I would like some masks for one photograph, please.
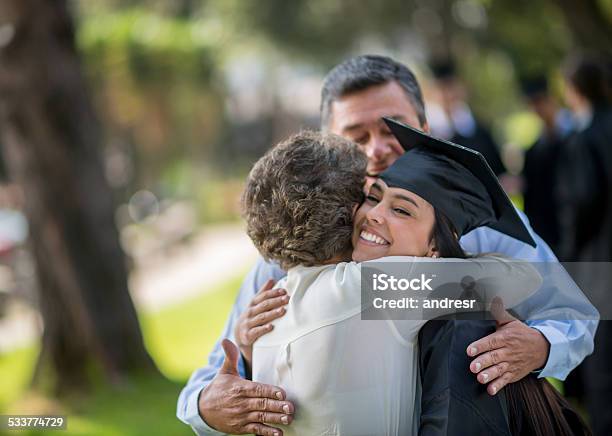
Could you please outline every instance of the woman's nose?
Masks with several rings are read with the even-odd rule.
[[[366,219],[371,223],[379,224],[384,224],[385,220],[382,210],[380,203],[368,211],[366,215]]]

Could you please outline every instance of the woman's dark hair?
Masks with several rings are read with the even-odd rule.
[[[579,435],[590,436],[592,433],[580,416],[554,387],[545,379],[537,378],[533,373],[516,382],[508,384],[505,388],[508,410],[510,430],[512,435],[559,436],[568,436]]]
[[[591,432],[585,423],[569,404],[547,380],[538,378],[531,374],[516,382],[509,384],[504,388],[508,405],[509,424],[512,435],[539,436],[566,436],[579,435],[590,436]],[[432,237],[440,257],[467,258],[469,257],[462,248],[452,222],[440,211],[434,208],[435,220]]]
[[[435,245],[440,257],[461,258],[465,259],[469,257],[465,252],[461,246],[454,227],[451,221],[447,218],[445,214],[434,207],[434,214],[435,220],[432,232],[431,239],[435,241]]]

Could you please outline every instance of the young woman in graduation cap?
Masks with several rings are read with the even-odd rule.
[[[533,245],[533,241],[481,155],[463,147],[441,142],[412,129],[389,121],[391,129],[408,151],[389,168],[369,188],[364,201],[362,194],[366,159],[357,148],[340,137],[301,133],[271,149],[252,169],[242,201],[249,235],[265,259],[276,261],[287,271],[287,277],[276,284],[291,295],[286,315],[274,321],[268,332],[254,343],[251,363],[253,380],[283,387],[297,408],[291,424],[282,427],[284,435],[417,435],[420,422],[417,335],[427,319],[362,321],[361,263],[369,260],[402,262],[413,277],[442,268],[450,262],[464,262],[466,269],[439,270],[439,276],[460,282],[467,270],[477,282],[497,269],[496,278],[485,291],[504,296],[506,307],[512,307],[525,299],[512,293],[518,289],[533,293],[542,281],[532,266],[498,256],[467,257],[457,241],[463,234],[485,224]],[[505,433],[527,434],[541,428],[541,434],[572,434],[553,391],[545,390],[538,384],[509,395],[511,421]],[[550,426],[520,414],[522,401],[532,395]],[[477,414],[473,415],[478,422],[466,422],[466,434],[499,432]],[[243,356],[252,355],[244,349]]]
[[[423,256],[466,259],[470,257],[459,244],[460,237],[477,227],[486,225],[508,234],[531,245],[535,244],[497,180],[481,155],[461,146],[436,139],[409,127],[387,120],[389,126],[407,151],[370,186],[364,202],[356,213],[354,227],[361,232],[358,238],[356,231],[353,238],[354,250],[351,258],[356,261],[364,261],[379,257],[401,254],[409,243],[413,252]],[[511,434],[538,435],[591,434],[579,416],[547,381],[530,376],[506,387],[508,406],[509,428]],[[364,234],[373,233],[383,237],[385,244],[370,244],[370,238],[363,238]],[[408,215],[413,222],[412,226],[401,225]],[[402,248],[386,240],[403,240]],[[468,433],[473,434],[476,429],[472,428]]]

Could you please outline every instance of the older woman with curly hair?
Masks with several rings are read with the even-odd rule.
[[[314,132],[303,132],[284,141],[273,148],[255,164],[250,173],[243,196],[243,208],[247,226],[247,232],[255,245],[265,258],[277,261],[285,271],[298,265],[309,266],[322,265],[331,261],[350,260],[352,251],[351,238],[353,230],[353,215],[356,208],[364,199],[363,186],[365,181],[367,160],[366,156],[348,140],[334,135],[323,136]]]

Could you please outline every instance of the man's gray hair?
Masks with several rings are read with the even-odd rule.
[[[350,59],[338,65],[328,73],[325,79],[321,95],[321,130],[326,130],[329,126],[331,114],[331,106],[334,101],[352,93],[364,90],[373,86],[380,85],[395,81],[402,87],[415,110],[422,127],[426,122],[425,109],[421,90],[415,76],[409,68],[389,57],[374,55],[362,55]]]

